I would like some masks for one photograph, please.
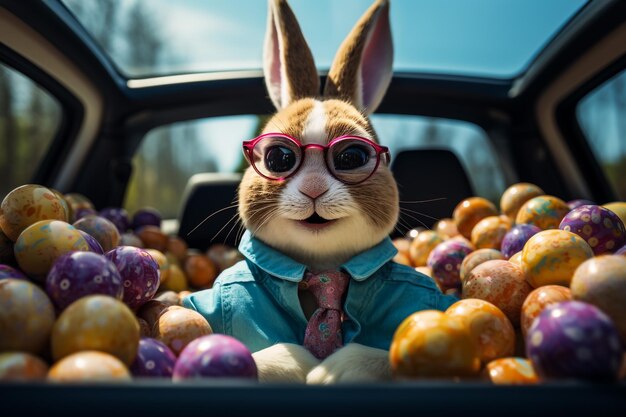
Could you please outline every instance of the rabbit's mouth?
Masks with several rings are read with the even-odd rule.
[[[315,212],[312,215],[305,219],[297,221],[302,225],[310,229],[318,230],[327,226],[335,222],[335,219],[325,219]]]

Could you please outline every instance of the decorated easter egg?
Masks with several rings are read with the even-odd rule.
[[[471,271],[463,282],[462,295],[464,299],[471,298],[475,298],[490,302],[500,309],[504,313],[514,326],[518,327],[520,320],[521,307],[525,299],[533,288],[527,283],[524,273],[520,267],[504,260],[490,260],[479,265]]]
[[[447,239],[459,235],[459,233],[455,223],[454,219],[450,218],[444,218],[434,223],[433,230],[436,232],[445,239]]]
[[[92,295],[81,298],[70,305],[61,313],[53,328],[51,339],[52,355],[55,361],[76,352],[87,350],[96,350],[109,353],[118,358],[127,365],[131,364],[136,356],[139,339],[139,325],[132,311],[122,302],[109,296],[101,295]]]
[[[603,204],[603,207],[608,209],[615,213],[622,221],[626,226],[626,202],[610,202],[612,203]]]
[[[486,301],[477,299],[463,299],[450,306],[445,313],[452,317],[456,317],[462,321],[467,327],[471,337],[478,347],[479,357],[484,364],[497,358],[513,355],[515,346],[515,332],[511,323],[501,310],[494,305]]]
[[[184,308],[169,308],[160,315],[154,325],[152,332],[154,338],[164,343],[177,355],[193,340],[201,336],[207,335],[212,333],[211,327],[204,317],[195,311]]]
[[[478,249],[468,254],[463,260],[461,264],[460,273],[460,278],[462,282],[466,278],[470,271],[480,264],[485,262],[489,260],[493,260],[498,259],[503,260],[504,258],[501,252],[495,249]]]
[[[188,344],[181,353],[175,365],[173,379],[177,381],[188,379],[205,378],[239,378],[258,379],[258,374],[256,364],[249,349],[239,341],[231,336],[220,334],[211,334],[197,339]]]
[[[522,251],[523,248],[526,243],[532,236],[541,231],[541,229],[534,225],[530,224],[521,224],[515,226],[508,231],[504,237],[501,244],[501,251],[505,258],[508,259],[518,252]]]
[[[43,282],[54,261],[60,256],[70,251],[88,251],[89,247],[85,239],[76,228],[66,222],[54,220],[43,220],[29,226],[21,233],[14,246],[15,257],[21,270],[32,278]]]
[[[36,354],[42,352],[46,346],[55,320],[55,314],[53,304],[43,290],[26,280],[9,278],[0,280],[0,352],[11,351],[22,351]]]
[[[522,263],[522,251],[520,251],[516,253],[509,258],[509,262],[510,262],[521,267]]]
[[[595,255],[599,255],[612,252],[626,243],[626,230],[624,225],[620,218],[613,212],[601,206],[593,205],[584,205],[572,210],[564,217],[559,226],[560,229],[574,233],[583,238],[589,245],[592,249]]]
[[[104,251],[101,245],[100,244],[94,237],[87,233],[81,230],[79,230],[79,231],[81,235],[86,241],[89,248],[89,251],[98,254],[103,255]]]
[[[70,223],[72,218],[72,211],[68,203],[65,199],[64,195],[59,191],[53,188],[49,187],[47,188],[54,193],[57,197],[58,198],[60,203],[63,207],[66,214],[65,219],[61,219],[64,221]]]
[[[0,280],[3,279],[11,278],[16,279],[27,279],[27,278],[22,272],[15,268],[8,265],[2,264],[0,264]]]
[[[534,235],[527,242],[522,251],[522,267],[530,284],[535,288],[545,285],[559,285],[568,286],[577,267],[583,262],[593,256],[593,251],[584,239],[571,232],[555,229],[557,230],[545,230]]]
[[[73,217],[73,222],[75,222],[85,217],[89,216],[93,216],[97,215],[97,211],[95,209],[87,207],[83,207],[85,208],[78,208],[74,214]]]
[[[123,292],[122,279],[115,265],[103,256],[92,252],[71,252],[60,256],[53,265],[47,276],[46,283],[46,292],[59,310],[63,310],[69,305],[83,296],[98,294],[107,295],[122,300]]]
[[[73,225],[78,229],[87,233],[96,239],[106,253],[107,252],[118,246],[120,239],[120,235],[115,225],[104,217],[90,215],[76,221]]]
[[[477,223],[485,217],[493,216],[497,216],[498,212],[494,204],[482,197],[471,197],[460,202],[455,208],[453,214],[453,218],[458,231],[464,238],[471,239],[471,231]]]
[[[206,256],[201,254],[188,256],[184,264],[184,271],[190,285],[196,288],[211,288],[218,274],[216,265]]]
[[[537,317],[528,331],[526,347],[527,353],[537,374],[543,379],[574,378],[612,380],[617,378],[621,363],[624,349],[617,330],[610,318],[594,305],[577,301],[566,301],[549,306]]]
[[[428,230],[420,232],[410,243],[409,250],[409,254],[412,264],[416,266],[424,266],[427,264],[427,260],[430,253],[438,244],[444,241],[443,237],[436,232]]]
[[[176,356],[164,343],[152,338],[140,338],[137,355],[133,363],[130,367],[131,374],[136,377],[162,377],[171,378],[176,361]]]
[[[181,266],[183,264],[186,258],[188,249],[188,245],[184,240],[177,236],[169,236],[168,239],[167,252],[171,253],[175,257]]]
[[[476,374],[480,367],[480,360],[477,347],[474,343],[467,328],[460,319],[445,314],[435,310],[425,310],[414,313],[406,318],[395,331],[389,352],[389,356],[393,375],[397,378],[448,377],[468,376]]]
[[[160,277],[160,283],[162,283],[168,279],[169,275],[169,269],[170,265],[168,260],[166,256],[162,252],[155,249],[145,249],[154,259],[157,263],[159,267]]]
[[[528,331],[534,320],[547,306],[564,301],[569,301],[573,298],[570,289],[566,287],[558,285],[546,285],[535,289],[528,295],[522,306],[520,323],[523,337],[526,337]]]
[[[79,210],[84,209],[92,209],[95,213],[95,208],[93,204],[89,198],[82,194],[78,193],[67,193],[69,194],[64,194],[64,198],[70,208],[71,214],[68,223],[72,223],[78,219],[76,215]]]
[[[132,217],[131,226],[132,229],[137,230],[142,227],[147,226],[152,226],[156,227],[160,229],[161,225],[162,217],[161,213],[156,209],[149,207],[145,207],[136,211]]]
[[[622,337],[626,342],[626,257],[615,255],[605,255],[592,258],[584,262],[576,269],[570,285],[572,296],[575,300],[580,300],[595,305],[610,317],[618,329]]]
[[[471,235],[471,243],[478,249],[482,249],[486,248],[499,250],[501,245],[502,240],[511,227],[512,222],[507,216],[490,216],[484,218],[477,223],[472,230]]]
[[[166,252],[169,238],[165,233],[163,233],[159,227],[155,226],[147,225],[149,226],[143,226],[138,229],[135,229],[135,234],[139,237],[143,244],[145,248],[149,248],[156,249],[162,252]]]
[[[532,364],[528,359],[517,357],[508,357],[494,360],[490,362],[486,365],[487,374],[492,383],[498,385],[518,385],[537,384],[539,380],[532,366]]]
[[[104,381],[110,382],[117,381],[130,381],[131,377],[130,373],[124,363],[117,358],[107,353],[98,351],[82,351],[70,355],[62,359],[53,365],[48,375],[48,380],[54,382],[71,382]]]
[[[133,233],[131,232],[127,232],[122,234],[121,233],[119,246],[132,246],[140,248],[144,248],[144,245],[140,238]]]
[[[130,246],[119,246],[105,254],[106,258],[110,260],[116,267],[121,275],[124,288],[123,301],[130,307],[135,310],[154,296],[158,289],[160,283],[159,272],[159,265],[146,250]]]
[[[187,278],[181,267],[174,263],[170,263],[169,269],[168,278],[161,286],[161,290],[178,292],[183,291],[188,289],[188,283]]]
[[[472,246],[461,240],[452,238],[437,245],[431,252],[427,261],[427,266],[431,268],[434,278],[439,282],[441,289],[454,288],[461,286],[460,275],[460,270],[463,259],[473,250]]]
[[[512,220],[515,220],[520,207],[526,202],[532,198],[545,194],[542,189],[535,185],[530,183],[517,183],[508,187],[502,195],[500,201],[500,206],[501,212]]]
[[[552,229],[556,229],[565,215],[569,212],[569,208],[565,202],[557,197],[549,195],[544,195],[532,198],[523,204],[519,210],[515,220],[516,224],[532,224],[543,230]]]
[[[231,247],[227,245],[219,244],[214,244],[210,246],[206,252],[207,257],[213,261],[217,265],[219,273],[220,272],[234,265],[238,262],[244,259],[242,254],[235,248]],[[410,252],[409,257],[410,259]]]
[[[128,229],[130,225],[130,220],[128,212],[125,209],[117,207],[109,207],[102,209],[99,213],[100,216],[105,218],[110,221],[115,225],[117,229],[120,234],[125,233]]]
[[[14,245],[13,240],[12,242],[0,228],[0,263],[13,265],[16,264],[13,247]]]
[[[0,354],[0,381],[28,381],[45,380],[48,372],[48,365],[38,357],[28,353],[22,352],[6,352]]]
[[[0,227],[7,237],[15,242],[23,231],[31,225],[42,220],[59,220],[65,222],[67,218],[67,214],[59,198],[49,189],[40,185],[32,184],[28,184],[16,188],[7,194],[0,205]]]
[[[568,207],[572,210],[584,205],[596,205],[596,203],[590,200],[582,199],[574,199],[576,200],[571,200],[567,202]]]

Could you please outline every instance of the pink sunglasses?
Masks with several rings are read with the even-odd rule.
[[[325,146],[318,144],[310,144],[304,145],[296,139],[288,135],[280,133],[266,133],[248,141],[243,141],[243,151],[246,158],[258,174],[267,179],[271,180],[282,181],[294,175],[302,165],[306,149],[311,148],[322,150],[327,168],[334,177],[344,183],[352,185],[360,183],[371,177],[380,164],[381,156],[385,165],[389,164],[390,158],[389,149],[363,137],[347,135],[334,138]]]

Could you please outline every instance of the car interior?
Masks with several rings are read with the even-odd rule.
[[[141,62],[130,70],[110,52],[119,38],[110,38],[111,45],[103,45],[96,28],[107,15],[85,18],[96,2],[53,0],[30,1],[0,0],[0,109],[0,138],[5,156],[0,159],[2,195],[24,182],[47,185],[65,193],[74,192],[87,196],[97,208],[124,207],[131,211],[147,205],[162,210],[165,228],[202,252],[215,242],[236,246],[241,233],[236,216],[237,188],[244,168],[240,142],[254,137],[265,118],[273,112],[260,67],[214,69],[166,67],[142,71]],[[372,120],[382,142],[392,149],[391,169],[399,186],[402,216],[392,237],[404,236],[413,228],[430,228],[437,220],[450,217],[458,201],[477,194],[496,203],[506,187],[517,182],[531,182],[563,200],[586,199],[601,203],[626,200],[626,2],[619,0],[582,0],[565,5],[557,21],[518,67],[497,74],[396,66],[389,89]],[[274,415],[293,415],[293,409],[311,413],[301,403],[322,395],[339,410],[372,414],[479,411],[488,415],[582,411],[612,414],[625,406],[624,384],[557,384],[538,387],[499,387],[477,384],[433,381],[342,387],[255,386],[251,384],[165,384],[141,381],[125,387],[105,385],[48,386],[44,384],[11,384],[0,387],[0,394],[11,410],[83,411],[99,415],[122,409],[141,410],[154,415],[199,409],[209,404],[213,412],[239,412],[255,408]],[[24,84],[33,84],[52,103],[50,113],[35,115],[36,106],[19,98]],[[24,118],[38,121],[11,125],[2,114],[4,103],[10,103]],[[542,2],[537,1],[519,25],[531,32],[542,11]],[[149,32],[137,34],[138,50],[148,55],[151,47]],[[103,3],[126,9],[148,1]],[[392,7],[401,10],[411,1],[392,0]],[[34,141],[25,151],[14,138]],[[173,173],[164,168],[177,163],[184,168]],[[412,43],[396,33],[399,46]],[[319,68],[323,86],[327,68]],[[212,147],[201,143],[210,135]],[[262,26],[266,15],[256,15]],[[346,16],[348,27],[355,20]],[[15,85],[11,92],[2,85]]]

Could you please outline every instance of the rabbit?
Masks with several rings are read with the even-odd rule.
[[[239,247],[246,259],[220,275],[212,289],[193,294],[185,300],[185,305],[203,313],[215,331],[231,334],[251,347],[261,381],[319,384],[389,380],[392,376],[388,352],[393,333],[403,319],[420,309],[444,310],[457,299],[442,294],[430,279],[410,268],[391,262],[396,251],[389,237],[398,219],[399,211],[398,188],[389,167],[389,152],[381,146],[368,117],[381,103],[392,76],[393,47],[389,19],[389,0],[377,0],[364,14],[341,45],[328,73],[324,92],[320,95],[320,80],[313,59],[294,14],[285,0],[269,0],[268,23],[264,48],[264,77],[269,95],[277,111],[269,120],[257,139],[243,145],[251,165],[244,174],[238,192],[240,218],[247,231]],[[318,357],[302,345],[305,326],[317,308],[317,301],[308,291],[297,291],[306,270],[315,273],[330,270],[346,270],[350,278],[343,300],[344,320],[341,325],[344,344],[326,357]],[[356,144],[342,149],[341,137],[363,137],[368,154]],[[273,144],[257,152],[257,142],[270,135]],[[298,150],[292,150],[294,138],[306,147],[296,162]],[[339,144],[331,151],[321,148],[334,140]]]

